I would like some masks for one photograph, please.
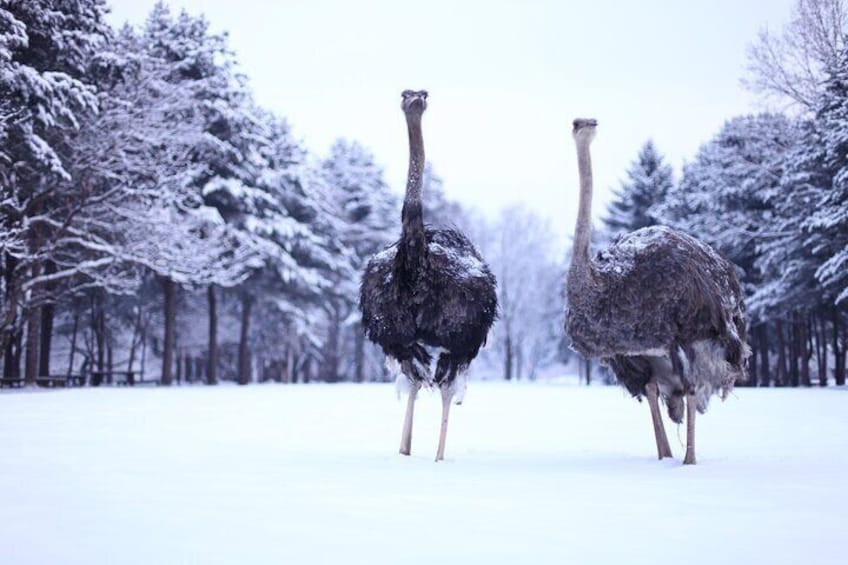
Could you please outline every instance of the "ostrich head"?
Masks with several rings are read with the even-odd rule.
[[[402,91],[402,101],[401,108],[407,116],[415,116],[420,117],[426,108],[428,94],[426,90],[415,91],[409,90]]]
[[[596,132],[597,120],[591,119],[578,118],[573,121],[573,129],[572,134],[576,142],[583,142],[587,143],[591,142],[594,137]]]

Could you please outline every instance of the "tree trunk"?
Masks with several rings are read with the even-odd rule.
[[[356,324],[354,331],[354,378],[355,382],[360,383],[364,382],[365,378],[365,370],[364,366],[365,362],[365,338],[364,329],[360,323]]]
[[[26,335],[25,380],[26,385],[35,385],[38,370],[41,311],[40,307],[33,305],[37,296],[35,287],[30,292],[30,301],[31,305],[26,312],[26,320],[27,324]],[[41,273],[41,266],[36,259],[31,268],[31,273],[32,279],[38,278]]]
[[[584,367],[586,384],[588,387],[591,383],[592,373],[591,359],[585,357],[584,362]]]
[[[834,356],[834,374],[836,385],[840,386],[844,385],[846,381],[845,368],[845,361],[840,344],[840,337],[841,329],[840,316],[838,311],[835,307],[832,311],[833,337],[832,344]]]
[[[253,300],[246,293],[242,297],[242,311],[241,328],[238,355],[238,384],[245,385],[250,382],[250,363],[248,342],[250,314]]]
[[[799,368],[799,362],[801,355],[797,320],[797,316],[793,315],[794,320],[788,325],[787,330],[789,341],[788,345],[789,351],[789,368],[790,384],[793,388],[799,386],[800,375]]]
[[[14,332],[10,332],[11,334],[6,340],[4,351],[3,376],[4,379],[13,379],[18,377],[19,373],[19,367],[15,368],[15,345]]]
[[[507,334],[505,340],[504,379],[508,381],[512,380],[513,372],[513,350],[511,337],[507,329]]]
[[[760,327],[759,332],[760,346],[759,344],[760,358],[760,376],[759,385],[765,387],[771,386],[771,377],[769,363],[768,323],[763,323]]]
[[[809,337],[808,324],[809,318],[799,317],[797,321],[799,332],[799,350],[801,351],[800,368],[801,372],[800,376],[801,384],[806,387],[811,386],[809,364],[812,354],[812,350]]]
[[[15,378],[20,378],[21,374],[21,365],[24,348],[24,332],[22,328],[15,332],[13,337],[14,343],[14,357],[13,361],[14,375]]]
[[[177,349],[175,368],[175,374],[176,382],[179,386],[182,382],[182,353]]]
[[[139,339],[141,335],[142,323],[143,316],[142,315],[143,307],[141,301],[138,302],[136,320],[133,329],[133,333],[131,337],[129,356],[127,366],[128,373],[132,372],[136,354],[136,351],[139,344]]]
[[[39,370],[39,376],[50,376],[50,363],[52,339],[55,311],[55,303],[49,302],[42,306],[41,311]]]
[[[140,369],[139,373],[140,379],[144,377],[146,366],[146,358],[147,338],[146,340],[147,321],[142,322],[141,335],[141,350]]]
[[[205,380],[204,371],[204,366],[205,364],[202,356],[196,356],[195,359],[194,376],[197,381],[201,382]]]
[[[301,369],[303,378],[302,379],[303,384],[309,384],[311,380],[311,360],[308,358],[306,358],[303,363]]]
[[[218,384],[217,375],[218,353],[217,334],[217,323],[218,325],[216,294],[214,285],[210,285],[207,289],[208,310],[209,318],[209,331],[208,354],[206,381],[207,385],[214,385]]]
[[[18,261],[14,256],[8,253],[4,253],[5,265],[4,271],[5,287],[5,293],[4,298],[7,311],[0,322],[0,339],[3,351],[9,351],[9,346],[14,338],[14,329],[16,325],[18,296],[19,286],[15,271],[17,269]],[[4,375],[6,370],[4,367]]]
[[[21,352],[23,336],[23,330],[20,328],[13,331],[7,341],[4,362],[4,378],[17,379],[21,377]]]
[[[168,277],[162,277],[162,282],[164,294],[164,327],[163,350],[161,384],[165,386],[171,386],[173,378],[173,365],[175,326],[175,284],[173,280]]]
[[[842,329],[843,327],[842,336],[842,347],[841,368],[843,376],[845,376],[848,365],[848,324],[844,324],[845,320],[843,320]]]
[[[105,323],[102,314],[103,307],[101,293],[97,293],[92,299],[92,331],[95,339],[96,347],[96,362],[95,371],[98,373],[93,380],[93,384],[98,385],[105,379],[105,340],[104,329]]]
[[[751,355],[748,367],[748,373],[744,385],[753,387],[757,386],[759,350],[759,327],[757,326],[751,330],[750,338]]]
[[[324,349],[324,359],[319,368],[322,381],[333,383],[339,381],[340,351],[341,317],[340,308],[334,304],[332,308],[330,324],[326,343]]]
[[[778,356],[777,365],[776,386],[785,386],[787,373],[785,349],[785,343],[783,329],[783,324],[781,320],[776,320],[775,325],[775,330],[777,338],[777,342]]]
[[[114,384],[113,366],[113,350],[111,336],[106,336],[106,382],[110,385]]]
[[[524,374],[524,358],[522,342],[520,340],[516,348],[516,362],[515,379],[520,381]]]
[[[184,354],[184,363],[185,367],[184,371],[185,375],[185,379],[187,383],[192,383],[194,378],[192,370],[193,368],[192,359],[189,354]]]
[[[27,313],[26,347],[25,366],[25,385],[35,385],[36,381],[38,365],[38,355],[40,332],[40,320],[41,316],[39,307],[31,307]]]
[[[827,386],[828,382],[827,342],[826,321],[823,317],[819,317],[819,341],[821,352],[821,365],[819,371],[819,385],[823,387]]]
[[[810,332],[813,344],[816,360],[816,367],[820,385],[821,385],[822,367],[822,359],[821,342],[818,319],[816,315],[811,315],[811,323]]]
[[[253,376],[257,377],[259,382],[265,382],[268,371],[265,358],[260,354],[262,353],[258,353],[252,360],[254,364],[255,370]]]
[[[286,347],[285,360],[285,370],[283,374],[283,381],[286,383],[292,383],[296,382],[294,375],[294,357],[293,348],[290,344]]]
[[[39,368],[39,376],[50,376],[50,361],[52,340],[55,312],[55,304],[52,296],[47,296],[47,302],[41,307],[41,314]],[[52,261],[47,261],[45,265],[45,274],[50,275],[55,274],[57,270],[55,263]],[[44,286],[48,293],[52,293],[53,285],[49,283]]]
[[[76,343],[78,330],[79,320],[79,313],[75,308],[74,313],[72,331],[68,368],[67,375],[69,378],[72,375],[74,366],[74,361],[76,349]]]

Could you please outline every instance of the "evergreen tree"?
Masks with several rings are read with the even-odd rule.
[[[660,208],[669,223],[716,248],[741,269],[740,278],[751,320],[753,357],[761,367],[759,385],[799,383],[801,370],[798,362],[806,343],[801,337],[806,330],[805,305],[799,301],[810,294],[810,284],[796,277],[806,271],[797,264],[802,247],[775,247],[774,242],[797,230],[784,221],[790,217],[797,218],[799,210],[791,208],[798,205],[803,191],[793,193],[789,179],[798,178],[792,171],[792,162],[799,146],[798,125],[781,115],[761,114],[730,119],[715,137],[700,149],[694,161],[686,165],[681,183],[670,193],[667,203]],[[778,372],[769,371],[769,351],[773,345],[779,356]]]
[[[398,236],[399,202],[384,180],[382,169],[377,165],[372,154],[356,142],[337,140],[331,148],[330,153],[323,166],[325,177],[341,216],[341,239],[351,253],[353,277],[347,281],[339,281],[339,287],[344,290],[330,309],[331,320],[324,362],[325,378],[338,378],[341,371],[340,358],[345,348],[346,335],[352,337],[353,367],[353,381],[364,381],[367,350],[375,349],[370,344],[366,345],[357,306],[359,295],[359,281],[363,268],[370,257]],[[344,331],[343,325],[348,325],[348,331]]]
[[[13,332],[18,332],[23,321],[27,323],[26,350],[26,380],[32,384],[35,380],[40,331],[40,305],[49,300],[49,290],[41,276],[53,269],[47,245],[54,231],[50,222],[41,220],[47,211],[63,199],[61,193],[70,178],[67,168],[68,145],[83,116],[95,110],[96,100],[91,85],[85,82],[85,67],[108,30],[104,22],[105,5],[103,0],[80,0],[73,2],[53,0],[8,1],[0,4],[0,116],[3,146],[0,150],[0,204],[5,296],[0,321],[4,349]]]
[[[824,146],[821,132],[813,121],[803,120],[793,125],[794,146],[784,155],[781,174],[777,186],[764,194],[764,202],[772,213],[765,221],[762,235],[757,240],[756,267],[762,278],[754,288],[748,303],[749,310],[755,320],[785,317],[793,311],[814,309],[822,303],[823,293],[815,275],[817,268],[823,262],[819,237],[812,235],[805,225],[812,216],[823,191],[830,182],[830,177],[824,166]]]
[[[637,158],[631,165],[627,172],[628,180],[622,183],[619,189],[614,192],[614,199],[608,207],[606,216],[603,221],[608,231],[613,234],[632,231],[659,223],[656,207],[658,203],[662,203],[673,186],[672,170],[656,149],[653,143],[649,139],[640,150]]]
[[[832,178],[830,185],[823,188],[811,214],[804,223],[804,227],[817,236],[824,259],[816,272],[816,277],[837,306],[848,307],[848,46],[843,49],[837,66],[829,71],[818,115],[825,152],[824,157],[824,166]]]
[[[749,295],[762,280],[755,265],[758,254],[758,242],[772,232],[775,215],[774,202],[781,190],[781,182],[787,156],[794,146],[796,138],[793,124],[783,116],[770,114],[738,117],[728,121],[713,139],[701,147],[694,161],[686,165],[680,184],[670,191],[665,203],[657,208],[663,221],[710,244],[719,250],[744,271],[742,281]]]
[[[423,205],[425,222],[436,227],[445,228],[457,227],[465,233],[471,226],[471,221],[466,212],[458,202],[448,199],[445,193],[443,180],[435,171],[432,165],[428,161],[425,165],[422,182]]]
[[[342,213],[344,224],[344,243],[355,250],[356,259],[354,267],[359,271],[370,256],[397,237],[398,209],[398,199],[390,190],[384,179],[383,171],[376,163],[372,154],[358,143],[338,139],[331,148],[329,157],[324,161],[323,166],[326,180]]]

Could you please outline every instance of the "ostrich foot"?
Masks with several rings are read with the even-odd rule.
[[[410,387],[408,397],[407,408],[405,416],[399,453],[403,455],[410,455],[411,449],[412,428],[414,411],[414,405],[420,385],[417,381],[410,383]]]
[[[441,389],[442,403],[442,416],[439,443],[435,462],[444,460],[444,453],[449,414],[451,402],[453,395],[453,391],[452,387],[448,386]]]
[[[658,459],[662,459],[666,457],[672,457],[669,442],[665,431],[658,400],[658,385],[654,382],[649,382],[646,386],[646,393],[651,414],[656,443],[657,447]]]
[[[694,394],[688,394],[687,397],[686,407],[687,411],[687,427],[686,450],[686,454],[683,463],[686,464],[696,464],[695,449],[695,415],[697,407],[697,402]]]

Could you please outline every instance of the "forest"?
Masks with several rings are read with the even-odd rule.
[[[0,5],[0,355],[3,384],[140,384],[373,381],[390,379],[381,352],[364,339],[358,308],[360,274],[368,258],[398,237],[401,197],[386,181],[377,156],[355,140],[339,139],[325,156],[312,153],[292,134],[289,122],[258,105],[225,35],[212,33],[206,19],[157,3],[141,28],[109,26],[106,0],[1,0]],[[746,85],[767,99],[776,100],[785,111],[731,117],[683,168],[679,179],[652,140],[645,141],[594,232],[599,247],[621,234],[650,225],[670,225],[714,246],[736,265],[745,291],[752,351],[747,386],[845,385],[848,341],[848,23],[843,0],[798,0],[788,25],[777,34],[764,31],[750,43]],[[424,176],[425,216],[429,222],[457,225],[472,236],[498,279],[499,317],[476,371],[487,379],[534,379],[547,370],[580,370],[588,384],[593,366],[570,351],[562,329],[568,256],[552,226],[527,207],[514,206],[491,219],[450,199],[435,166],[428,163]]]

